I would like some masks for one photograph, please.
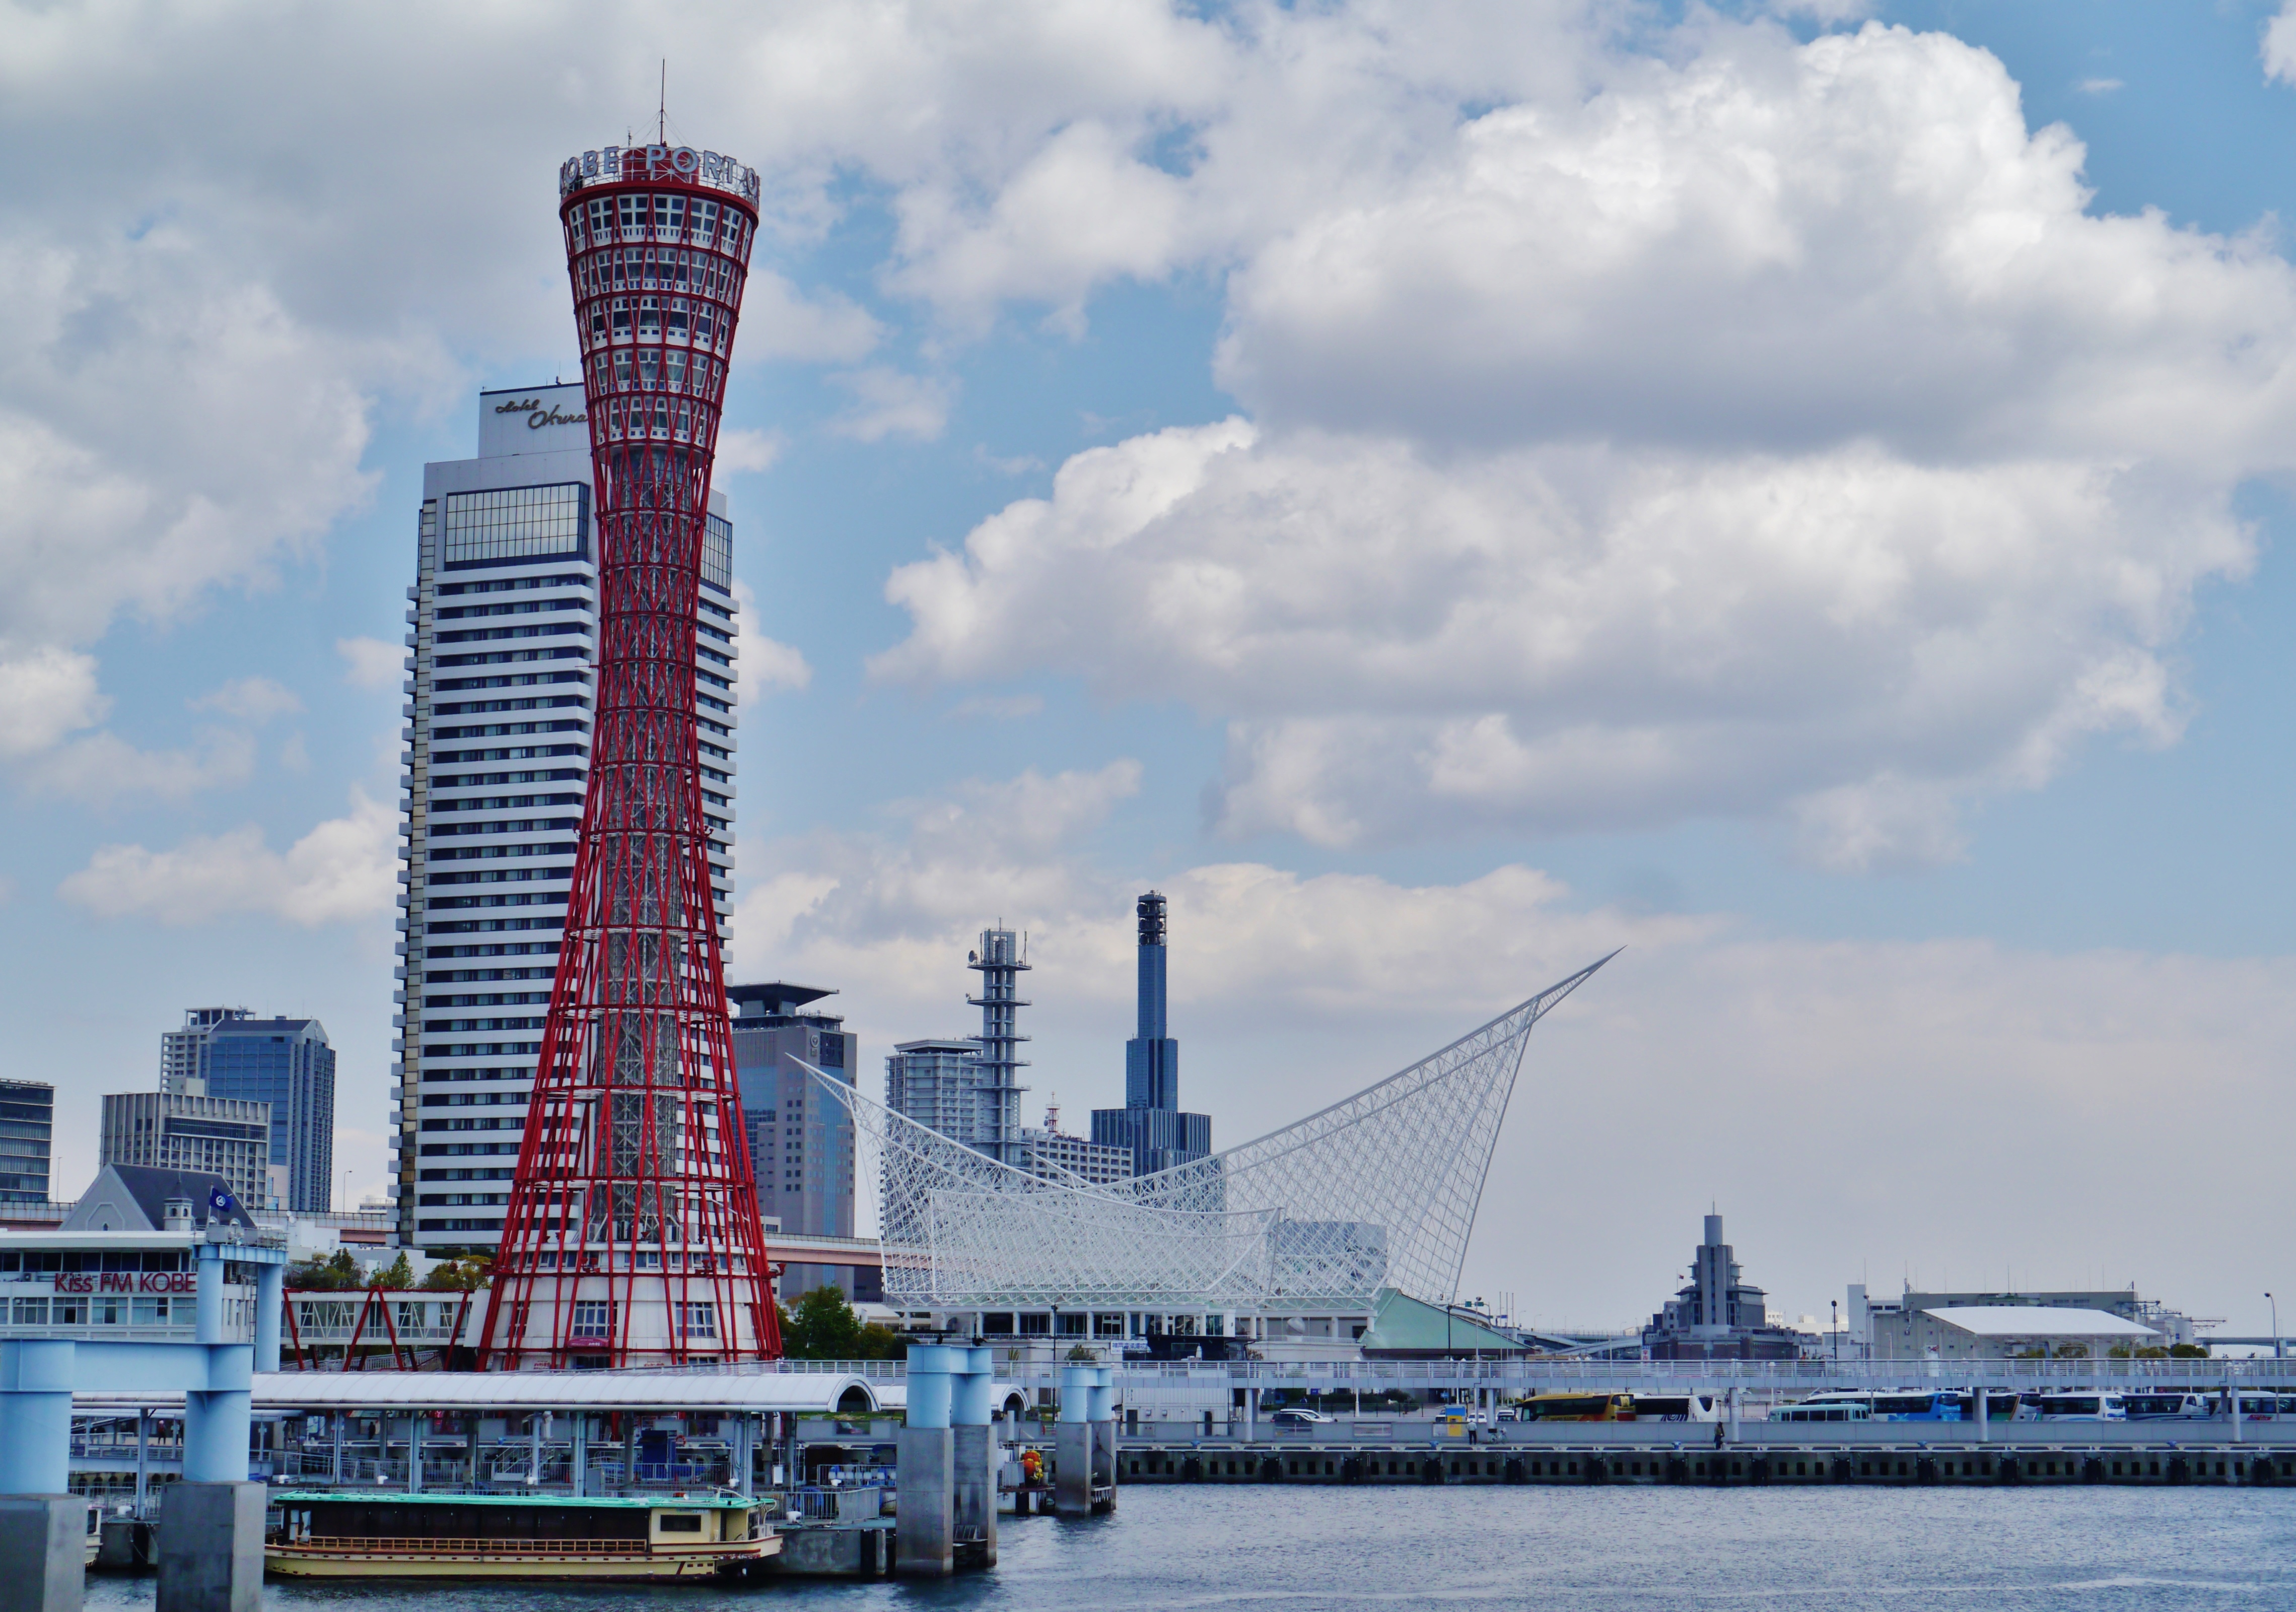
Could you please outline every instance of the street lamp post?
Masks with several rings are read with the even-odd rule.
[[[1840,1336],[1839,1319],[1839,1301],[1830,1299],[1829,1304],[1832,1315],[1831,1336],[1833,1362],[1838,1369]]]
[[[2276,1320],[2276,1301],[2271,1293],[2267,1292],[2264,1295],[2271,1305],[2273,1341],[2276,1360],[2284,1358],[2284,1347]]]

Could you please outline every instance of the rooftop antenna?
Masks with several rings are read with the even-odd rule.
[[[666,57],[661,63],[660,90],[660,96],[658,103],[658,140],[666,145]]]

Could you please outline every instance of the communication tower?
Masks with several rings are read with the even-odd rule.
[[[705,820],[697,744],[694,615],[721,400],[758,208],[756,172],[720,154],[661,144],[586,151],[561,168],[561,211],[587,396],[600,604],[590,766],[561,955],[480,1348],[481,1366],[640,1366],[775,1358],[782,1350],[733,1057],[709,858],[731,853]]]

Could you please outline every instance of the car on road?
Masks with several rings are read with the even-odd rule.
[[[1306,1407],[1287,1407],[1277,1410],[1271,1414],[1270,1421],[1278,1426],[1305,1426],[1334,1424],[1337,1419],[1324,1413]]]

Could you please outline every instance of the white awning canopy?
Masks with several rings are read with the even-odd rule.
[[[251,1398],[255,1410],[393,1412],[421,1410],[498,1411],[700,1410],[723,1413],[790,1412],[807,1415],[867,1415],[905,1409],[906,1383],[833,1372],[739,1373],[613,1371],[545,1372],[298,1371],[254,1374]],[[75,1394],[75,1408],[84,1412],[181,1405],[183,1396],[105,1391]]]

